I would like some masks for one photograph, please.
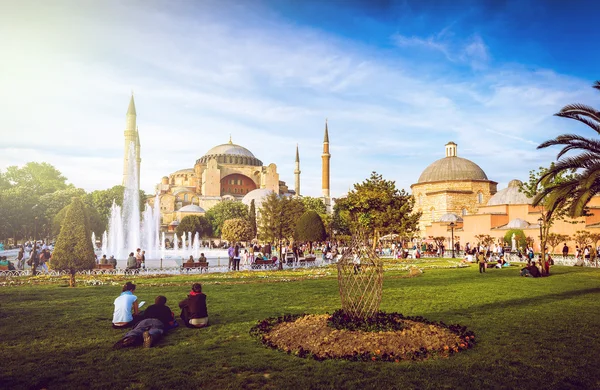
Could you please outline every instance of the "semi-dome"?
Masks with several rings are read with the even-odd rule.
[[[514,179],[510,181],[507,188],[501,190],[491,197],[487,205],[489,206],[496,205],[519,204],[532,204],[533,200],[525,195],[524,193],[520,192],[520,188],[523,183],[519,180]]]
[[[259,188],[261,189],[256,189],[249,192],[242,198],[242,202],[249,207],[253,199],[254,200],[256,209],[259,209],[266,197],[275,192],[265,188]]]
[[[196,205],[188,205],[183,207],[176,211],[183,212],[184,212],[203,213],[205,213],[205,210],[202,208]]]
[[[263,166],[262,161],[256,158],[251,151],[242,146],[235,144],[234,145],[230,139],[229,143],[218,145],[212,148],[203,156],[196,163],[207,163],[211,158],[215,158],[219,164],[239,164],[255,166]]]
[[[446,145],[446,157],[438,160],[429,165],[422,173],[417,183],[422,183],[442,181],[461,180],[489,180],[484,171],[475,163],[465,158],[457,157],[456,153],[457,149],[455,143],[451,142]]]
[[[439,222],[445,223],[449,223],[453,222],[455,223],[459,222],[463,222],[463,221],[462,217],[455,215],[457,214],[451,213],[446,213],[440,217]]]

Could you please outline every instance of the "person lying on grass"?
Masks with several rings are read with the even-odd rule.
[[[202,287],[200,283],[194,283],[191,291],[187,298],[180,302],[179,306],[182,310],[181,317],[185,325],[192,328],[200,328],[208,326],[208,315],[206,303],[206,295],[202,291]]]
[[[119,329],[133,326],[140,318],[137,296],[133,295],[136,285],[128,281],[124,286],[119,297],[116,298],[114,302],[115,309],[114,310],[112,324],[113,322],[113,328]]]
[[[157,296],[155,300],[155,304],[148,307],[144,313],[144,319],[139,322],[133,329],[126,333],[122,339],[118,341],[113,345],[113,349],[117,349],[137,345],[143,341],[143,347],[148,348],[155,344],[161,338],[165,331],[175,326],[174,314],[168,306],[166,306],[167,298],[163,296]]]

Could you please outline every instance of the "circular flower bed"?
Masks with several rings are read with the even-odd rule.
[[[422,360],[434,357],[446,357],[474,346],[475,338],[473,333],[458,325],[449,325],[428,321],[421,317],[406,317],[398,313],[379,313],[371,319],[358,322],[345,316],[339,309],[332,315],[286,315],[281,317],[264,319],[252,328],[250,333],[260,339],[265,345],[302,357],[311,357],[317,360],[332,359],[342,359],[356,361],[387,361],[398,362],[402,360]]]

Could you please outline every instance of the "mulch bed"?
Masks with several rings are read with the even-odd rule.
[[[458,325],[449,325],[428,321],[421,317],[405,317],[397,313],[389,313],[394,319],[401,318],[403,329],[394,331],[372,331],[336,329],[328,324],[330,314],[316,315],[288,315],[276,318],[269,318],[261,321],[251,329],[251,334],[259,338],[265,345],[302,357],[311,357],[317,360],[332,359],[342,359],[356,361],[387,361],[398,362],[402,360],[423,360],[435,357],[447,357],[474,346],[475,338],[473,333]]]

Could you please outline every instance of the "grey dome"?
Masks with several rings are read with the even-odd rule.
[[[512,220],[504,227],[507,229],[522,229],[527,228],[531,225],[528,222],[523,220],[519,218],[516,218]]]
[[[450,156],[438,160],[429,165],[422,173],[418,179],[418,183],[422,183],[442,181],[461,180],[488,180],[488,178],[484,171],[476,164],[469,160],[460,157]]]
[[[491,197],[487,204],[489,206],[496,205],[519,204],[532,204],[532,199],[528,197],[523,193],[519,191],[520,187],[523,183],[519,180],[514,179],[510,181],[507,188],[501,190]]]
[[[183,212],[188,212],[201,213],[205,213],[205,210],[202,208],[196,205],[188,205],[183,207],[176,211]]]
[[[452,222],[456,223],[459,222],[463,222],[463,219],[455,214],[451,213],[446,213],[440,217],[439,222],[451,223]]]
[[[242,202],[250,208],[251,201],[254,200],[256,209],[260,208],[265,198],[275,192],[271,190],[264,188],[259,188],[261,189],[256,189],[249,192],[242,198]]]
[[[229,143],[218,145],[212,148],[202,157],[196,163],[207,163],[210,159],[215,158],[219,164],[240,164],[254,166],[263,166],[262,162],[254,156],[252,152],[240,145],[234,144],[230,141]]]

